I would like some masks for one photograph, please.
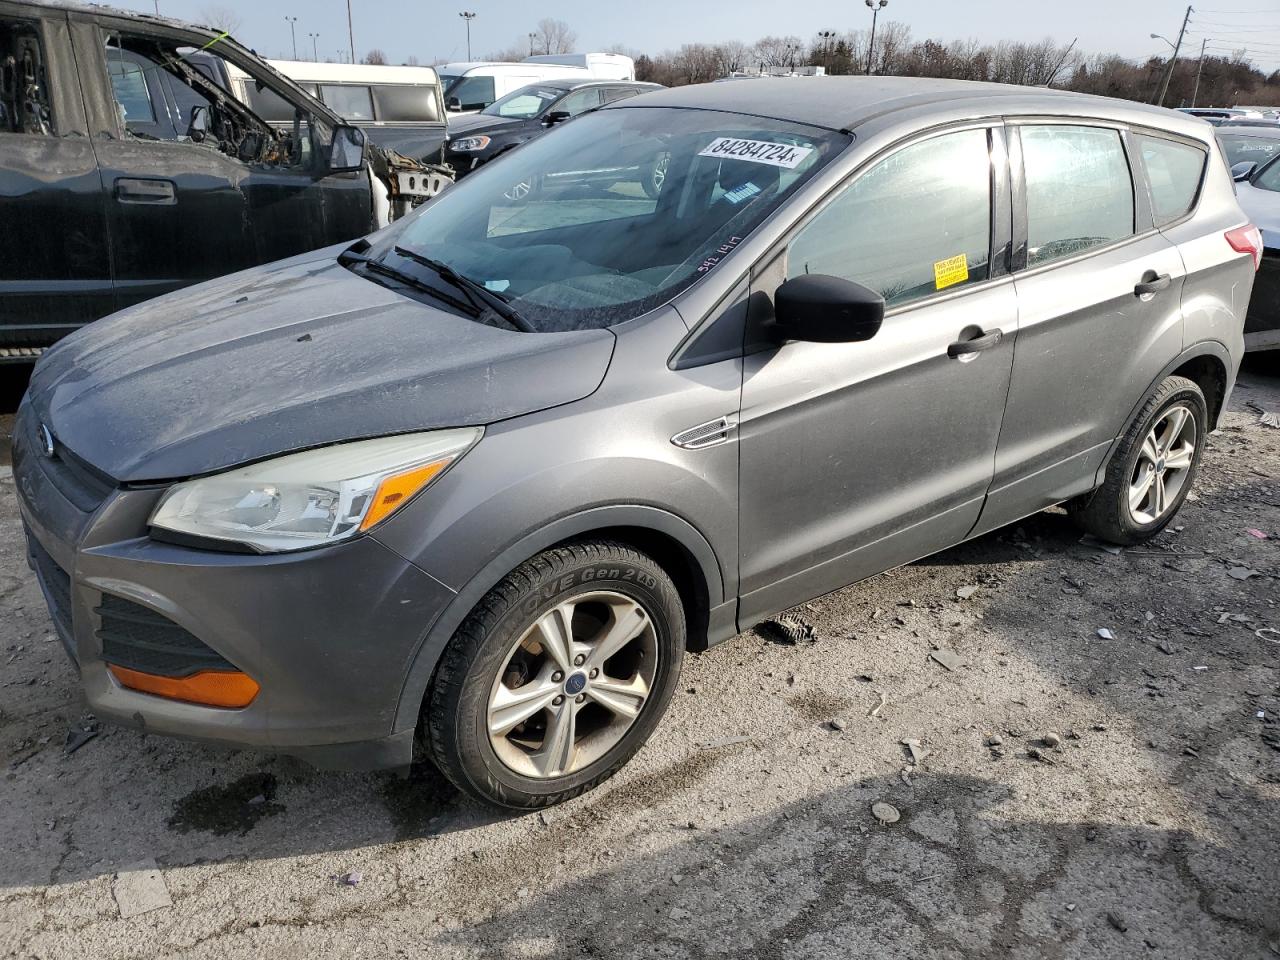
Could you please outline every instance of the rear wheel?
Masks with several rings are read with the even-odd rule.
[[[1097,491],[1068,505],[1070,513],[1079,526],[1098,537],[1122,545],[1138,544],[1156,535],[1170,523],[1191,490],[1199,465],[1208,428],[1207,406],[1202,392],[1195,382],[1176,375],[1165,380],[1134,419],[1107,468],[1103,485]]]
[[[668,576],[651,558],[623,544],[597,540],[548,550],[514,570],[479,603],[446,647],[424,711],[425,728],[435,763],[459,788],[480,799],[509,808],[530,809],[561,802],[594,787],[617,771],[644,744],[664,713],[678,679],[685,642],[685,622],[678,592]]]

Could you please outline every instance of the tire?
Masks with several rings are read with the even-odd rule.
[[[1208,429],[1207,403],[1199,386],[1189,379],[1173,375],[1162,382],[1137,414],[1107,466],[1103,483],[1097,490],[1068,504],[1068,512],[1079,527],[1102,540],[1124,546],[1139,544],[1157,535],[1173,520],[1193,486],[1201,460]],[[1158,436],[1154,447],[1145,445],[1158,428],[1167,437],[1179,411],[1189,414],[1191,426],[1183,425],[1178,436],[1169,437],[1169,454],[1151,458],[1163,450]],[[1158,488],[1165,493],[1163,501],[1154,500],[1157,484],[1153,483],[1138,508],[1130,505],[1146,478],[1159,479]],[[1190,450],[1186,470],[1175,469],[1173,464],[1182,462]],[[1194,439],[1186,432],[1194,429]]]
[[[554,805],[590,790],[617,772],[647,740],[665,712],[678,682],[686,635],[684,611],[676,586],[654,559],[624,544],[602,540],[573,543],[548,550],[518,566],[485,596],[458,629],[444,651],[425,704],[422,723],[428,750],[437,767],[462,791],[485,802],[509,809],[528,810]],[[539,706],[510,731],[490,733],[490,722],[501,725],[526,712],[528,703]],[[620,646],[606,642],[634,631],[637,636]],[[559,640],[568,610],[570,643]],[[553,733],[568,730],[575,746]],[[625,714],[640,705],[633,719]]]

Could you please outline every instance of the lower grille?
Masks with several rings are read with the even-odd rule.
[[[51,616],[67,637],[72,634],[71,578],[35,538],[28,533],[27,541],[36,572],[45,593]]]
[[[103,593],[100,606],[95,609],[101,619],[97,634],[102,646],[103,658],[107,663],[149,674],[171,677],[186,677],[204,671],[234,671],[238,669],[188,631],[159,613],[127,600]]]

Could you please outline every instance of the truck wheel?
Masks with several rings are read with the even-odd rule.
[[[488,803],[515,809],[537,809],[578,796],[613,775],[648,739],[668,705],[678,679],[685,645],[685,619],[680,597],[670,578],[653,559],[628,546],[610,541],[588,541],[551,549],[522,564],[491,590],[464,621],[444,651],[425,706],[423,720],[431,754],[440,770],[461,790]]]
[[[1198,385],[1189,379],[1175,376],[1166,379],[1137,414],[1107,467],[1103,485],[1091,494],[1068,504],[1069,513],[1081,528],[1101,539],[1122,545],[1132,545],[1151,539],[1172,521],[1191,489],[1197,473],[1208,430],[1207,403]]]

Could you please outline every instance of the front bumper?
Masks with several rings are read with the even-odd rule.
[[[1254,284],[1245,325],[1245,346],[1247,351],[1280,349],[1280,249],[1266,248]]]
[[[222,553],[156,542],[147,537],[146,522],[164,489],[117,489],[80,482],[73,456],[66,452],[49,459],[35,443],[31,411],[24,404],[14,431],[13,468],[30,561],[45,593],[56,631],[79,670],[88,705],[99,718],[155,733],[296,755],[319,766],[341,769],[405,767],[412,759],[413,729],[394,729],[397,703],[420,641],[454,592],[368,535],[325,549],[270,556]],[[164,616],[261,684],[257,697],[246,708],[222,709],[175,701],[122,688],[104,662],[99,608],[104,594],[122,598]]]

